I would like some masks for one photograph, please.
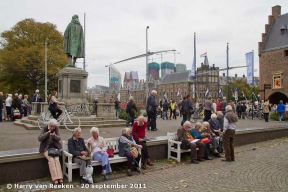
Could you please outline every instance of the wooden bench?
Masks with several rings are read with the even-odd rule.
[[[72,182],[72,170],[74,169],[78,169],[80,166],[76,163],[72,163],[72,161],[73,155],[68,152],[68,141],[62,141],[63,143],[63,155],[62,159],[63,163],[62,170],[63,168],[63,176],[65,176],[67,177],[69,182]],[[106,138],[105,140],[106,144],[114,149],[114,157],[109,159],[110,164],[122,162],[128,161],[126,157],[121,157],[118,155],[119,151],[118,147],[119,145],[119,137],[115,137],[113,138]],[[103,164],[99,161],[91,161],[91,165],[94,166],[102,165]],[[141,167],[141,157],[140,160],[139,164]],[[87,140],[85,140],[85,143],[87,147]],[[141,151],[139,148],[138,152],[141,153]],[[67,157],[68,161],[66,163],[66,159]],[[68,172],[66,172],[66,167],[67,169]]]
[[[167,132],[168,146],[168,159],[171,158],[177,160],[179,162],[181,162],[181,153],[190,152],[191,152],[191,149],[182,149],[180,148],[181,142],[182,141],[176,141],[178,140],[177,133],[175,132],[173,133]],[[176,153],[176,157],[172,156],[171,152],[175,152]],[[174,144],[177,144],[177,149],[174,148]],[[196,150],[199,150],[199,148],[196,148]]]

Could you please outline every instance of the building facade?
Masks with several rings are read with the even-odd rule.
[[[262,33],[262,41],[258,43],[259,68],[260,72],[260,88],[263,89],[265,84],[271,84],[271,89],[266,89],[265,96],[269,99],[270,103],[279,103],[280,100],[283,100],[284,102],[288,102],[288,97],[287,99],[288,91],[288,13],[281,15],[281,6],[277,5],[277,6],[272,7],[272,14],[268,16],[268,24],[265,25],[265,33]],[[265,93],[261,92],[261,98],[264,98],[264,94]]]
[[[165,62],[161,63],[161,77],[164,78],[165,76],[165,75],[169,74],[174,73],[174,69],[175,65],[176,64],[168,62]]]
[[[181,72],[185,72],[187,69],[186,64],[176,64],[176,71],[177,73]]]

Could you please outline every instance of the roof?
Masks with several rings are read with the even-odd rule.
[[[161,84],[175,83],[180,82],[186,82],[191,81],[190,74],[191,71],[190,70],[186,70],[188,71],[176,73],[166,74],[162,81],[161,80]]]
[[[132,76],[133,80],[138,80],[138,75],[137,71],[131,71]]]
[[[261,52],[274,50],[283,48],[288,47],[288,31],[283,35],[282,36],[280,32],[281,28],[282,28],[286,26],[286,30],[288,26],[288,13],[287,13],[277,17],[272,24],[269,30],[266,38],[262,47],[262,48]]]

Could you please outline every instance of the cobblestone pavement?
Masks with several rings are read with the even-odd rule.
[[[23,149],[30,148],[35,148],[39,147],[39,143],[37,139],[39,134],[40,130],[27,130],[24,128],[19,126],[15,126],[12,122],[0,122],[0,141],[1,139],[0,151],[13,150]],[[177,120],[163,120],[158,117],[157,122],[158,131],[150,131],[146,133],[148,138],[159,136],[166,136],[168,132],[176,132],[179,127],[180,129],[180,123],[182,118],[177,117]],[[247,129],[266,128],[271,127],[288,126],[287,122],[270,121],[266,123],[262,120],[254,119],[255,120],[248,119],[243,120],[239,120],[238,125],[239,130]],[[116,128],[100,128],[100,135],[105,138],[114,137],[119,137],[121,133],[122,127]],[[68,140],[71,136],[71,132],[65,129],[61,129],[60,133],[61,133],[62,140]],[[90,136],[89,129],[82,129],[82,138],[89,138]],[[192,122],[192,126],[196,125]]]
[[[282,138],[263,142],[246,145],[235,148],[236,156],[236,162],[222,162],[220,158],[209,161],[201,162],[199,165],[191,164],[187,161],[183,163],[179,163],[173,164],[169,163],[165,160],[159,162],[155,162],[155,166],[148,169],[144,175],[136,173],[131,177],[127,177],[123,172],[118,173],[108,181],[102,181],[92,185],[81,186],[75,181],[72,183],[65,182],[65,184],[70,184],[74,188],[58,189],[42,189],[42,191],[61,191],[65,192],[78,191],[95,191],[95,187],[114,186],[118,185],[119,189],[103,189],[100,191],[147,191],[151,192],[172,191],[211,191],[215,192],[221,191],[234,192],[265,192],[288,191],[288,174],[287,170],[288,166],[288,138]],[[41,186],[47,184],[49,188],[49,181],[44,180],[17,183],[18,186],[27,184]],[[0,186],[0,191],[30,191],[29,189],[14,189],[15,184],[12,184],[13,189],[7,190],[7,185]],[[36,188],[31,191],[37,191]]]

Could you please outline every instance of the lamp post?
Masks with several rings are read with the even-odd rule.
[[[47,102],[47,91],[48,93],[47,88],[47,40],[49,39],[46,39],[45,42],[45,102]]]
[[[148,74],[148,32],[149,26],[147,26],[146,29],[146,104],[147,106],[148,95],[149,97],[148,92],[149,89],[148,88],[148,77],[149,79]]]
[[[111,63],[110,65],[105,65],[105,67],[109,67],[109,82],[108,80],[109,85],[108,86],[110,90],[110,67]]]
[[[180,54],[180,52],[178,52],[174,51],[174,63],[176,68],[176,54]]]

